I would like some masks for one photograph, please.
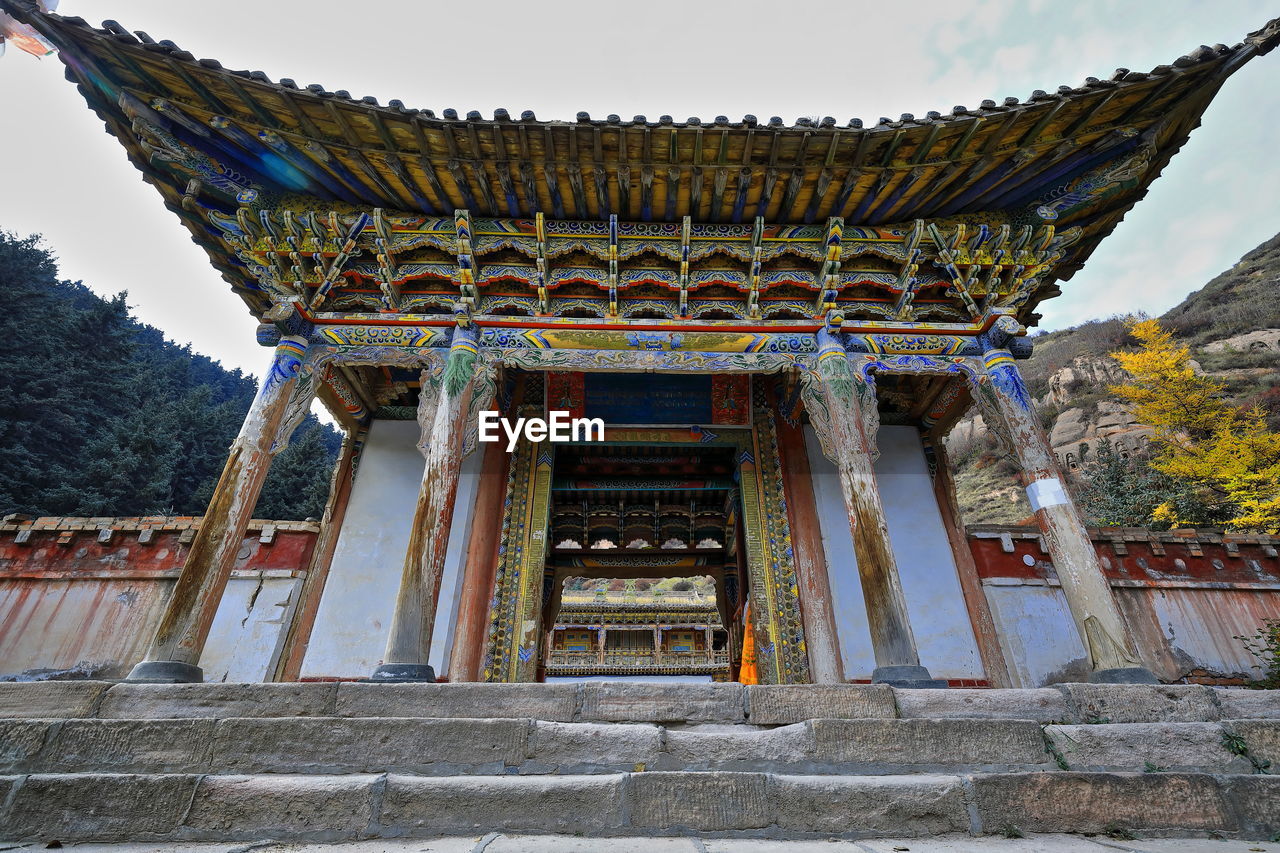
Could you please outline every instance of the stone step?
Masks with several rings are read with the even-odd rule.
[[[330,841],[390,837],[424,837],[502,832],[560,833],[597,837],[705,833],[752,837],[896,837],[962,833],[1046,832],[1174,834],[1202,834],[1265,839],[1280,825],[1280,777],[1181,773],[1138,774],[1050,772],[961,775],[823,776],[733,772],[645,772],[606,775],[449,777],[357,774],[336,776],[65,774],[0,777],[0,836],[15,842],[150,841]]]
[[[963,719],[818,719],[778,727],[706,724],[567,723],[526,719],[470,719],[297,717],[293,718],[0,720],[0,773],[136,773],[291,774],[394,773],[423,775],[596,774],[630,771],[743,771],[818,774],[885,774],[1011,770],[1193,771],[1217,773],[1247,773],[1280,766],[1280,720],[1167,723],[1043,725],[1034,721]]]
[[[1235,719],[1280,719],[1280,691],[1216,689],[1198,685],[1145,686],[1076,684],[1029,690],[958,689],[946,690],[907,690],[878,685],[749,686],[734,684],[489,684],[485,683],[415,684],[314,683],[163,685],[86,682],[0,683],[0,718],[79,718],[136,719],[264,717],[333,717],[524,718],[564,722],[708,723],[786,725],[818,718],[842,719],[947,718],[1014,719],[1066,724],[1108,723],[1207,722]]]

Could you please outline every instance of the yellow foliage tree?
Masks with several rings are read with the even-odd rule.
[[[1136,405],[1135,419],[1154,428],[1156,453],[1152,466],[1191,485],[1206,504],[1225,509],[1228,527],[1280,533],[1280,435],[1269,430],[1260,409],[1239,410],[1225,398],[1225,386],[1196,373],[1191,367],[1189,348],[1177,344],[1155,319],[1130,322],[1129,330],[1140,345],[1138,351],[1110,353],[1133,378],[1131,382],[1113,387],[1111,392]],[[1170,503],[1158,505],[1152,519],[1175,524],[1186,523]]]

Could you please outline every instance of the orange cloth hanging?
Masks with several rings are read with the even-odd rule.
[[[756,661],[754,637],[752,626],[749,601],[743,609],[743,642],[742,655],[738,681],[743,684],[759,684]]]

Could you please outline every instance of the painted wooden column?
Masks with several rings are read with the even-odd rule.
[[[477,330],[457,326],[443,374],[438,380],[424,370],[418,420],[424,429],[420,447],[425,453],[426,461],[383,662],[372,674],[372,681],[435,681],[435,672],[428,662],[461,465],[466,406],[478,359]]]
[[[977,386],[986,407],[993,414],[1021,468],[1027,494],[1072,615],[1093,668],[1092,681],[1126,683],[1159,683],[1154,674],[1143,666],[1131,642],[1082,517],[1065,488],[1062,475],[1011,353],[1007,349],[991,348],[984,354],[985,378]]]
[[[802,429],[786,423],[780,416],[776,423],[781,466],[794,547],[796,573],[801,595],[801,607],[811,678],[814,683],[843,683],[845,679],[840,655],[837,626],[827,564],[818,517],[818,511]]]
[[[606,638],[607,629],[602,625],[597,631],[597,653],[598,663],[602,666],[605,662]]]
[[[483,444],[483,458],[478,489],[476,495],[457,621],[448,671],[450,681],[480,681],[483,673],[490,603],[493,599],[499,547],[502,534],[503,503],[506,495],[508,455],[502,442]]]
[[[285,431],[297,425],[291,414],[308,410],[314,391],[314,369],[309,362],[307,338],[287,335],[279,340],[274,356],[229,453],[228,458],[144,660],[133,668],[127,681],[179,683],[204,681],[198,662],[271,463],[273,449],[288,443]]]
[[[920,664],[873,465],[879,421],[874,383],[852,370],[842,344],[824,328],[818,332],[819,353],[815,364],[816,378],[805,390],[805,403],[826,455],[835,463],[849,516],[853,545],[866,608],[876,666],[872,676],[873,682],[909,687],[947,687],[945,680],[936,680]]]

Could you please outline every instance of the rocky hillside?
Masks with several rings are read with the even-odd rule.
[[[1195,362],[1208,375],[1225,383],[1234,399],[1242,405],[1257,404],[1269,411],[1272,427],[1280,427],[1280,233],[1252,251],[1159,319],[1192,349]],[[1107,438],[1122,456],[1144,453],[1149,429],[1133,419],[1130,407],[1113,399],[1106,389],[1123,378],[1124,372],[1106,353],[1130,344],[1121,318],[1111,318],[1036,336],[1033,356],[1020,364],[1059,459],[1069,474],[1088,462],[1100,439]],[[1014,477],[1014,467],[994,452],[994,442],[976,412],[956,426],[947,442],[955,473],[959,500],[966,523],[1017,523],[1032,514]]]

